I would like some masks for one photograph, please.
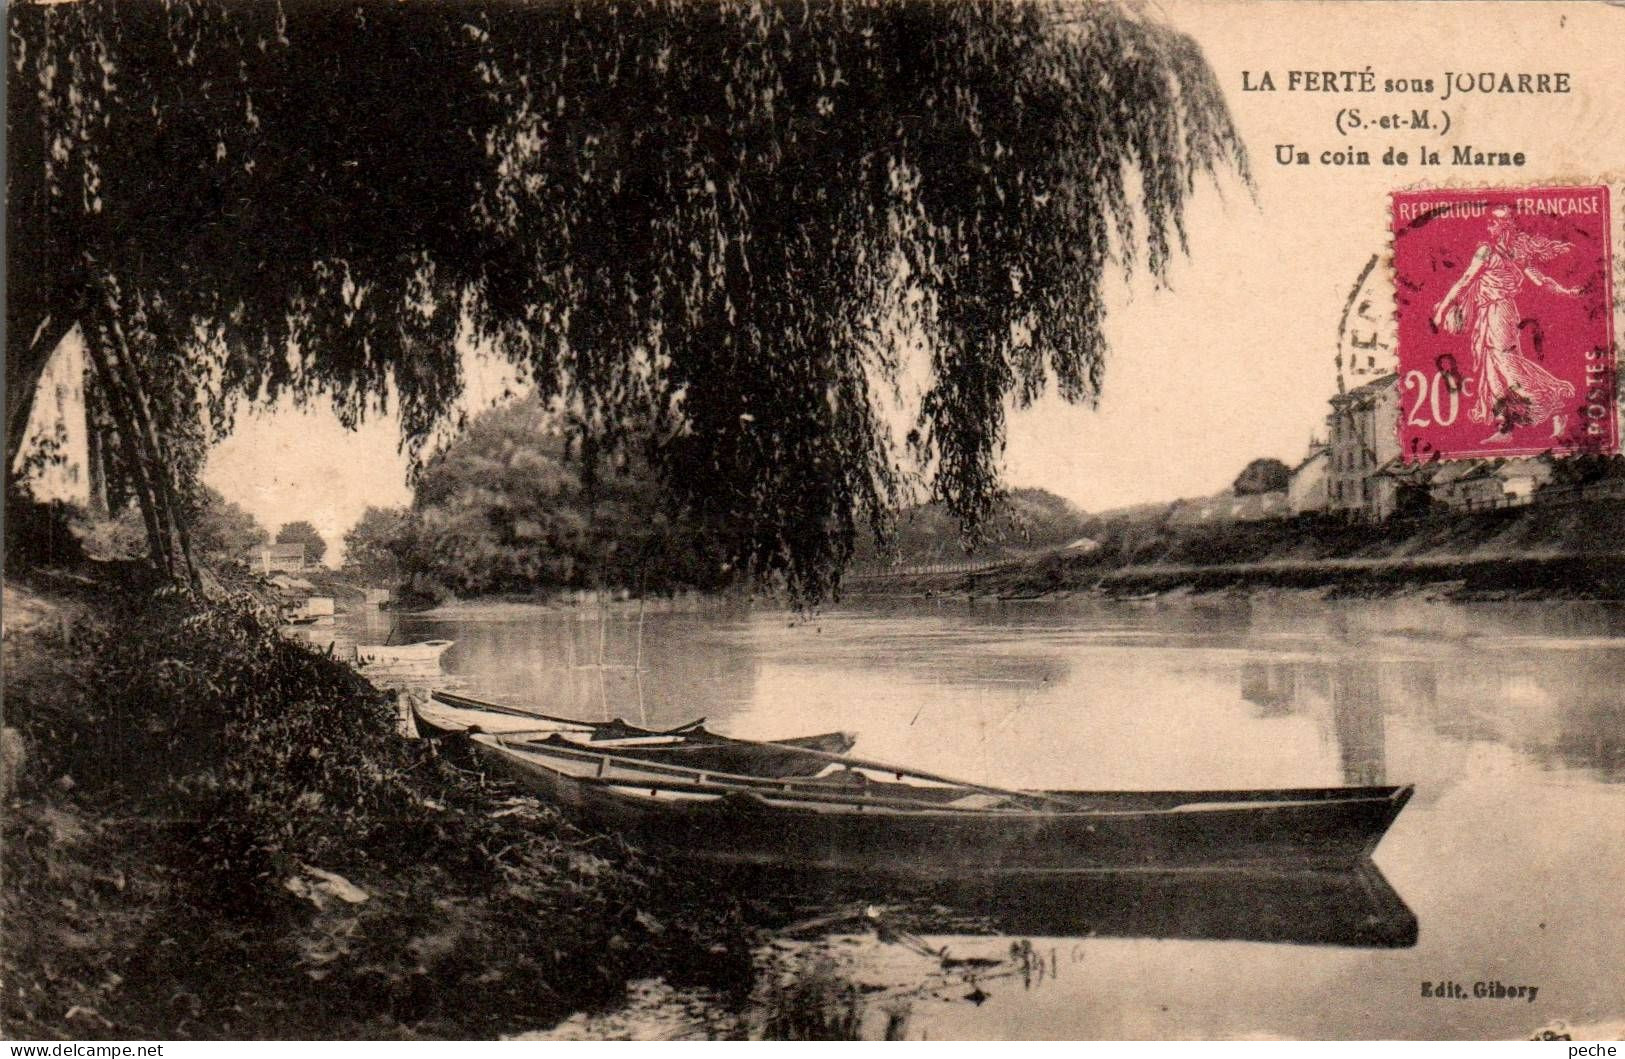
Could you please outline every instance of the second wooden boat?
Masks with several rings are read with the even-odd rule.
[[[681,766],[768,777],[808,776],[823,770],[829,762],[819,755],[845,753],[855,744],[855,735],[835,732],[764,742],[736,739],[710,732],[697,720],[670,729],[652,730],[621,721],[591,722],[523,711],[437,691],[429,702],[413,701],[413,720],[420,733],[430,738],[477,733],[497,734],[519,743],[548,739],[642,761],[664,762]]]
[[[571,734],[596,742],[608,743],[636,739],[673,739],[701,729],[704,718],[696,719],[671,728],[653,729],[632,725],[618,718],[606,721],[579,720],[486,701],[436,689],[429,696],[429,701],[413,700],[414,716],[423,735],[434,737],[470,732],[534,734],[538,737],[553,733]]]

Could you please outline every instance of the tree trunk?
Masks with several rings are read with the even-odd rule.
[[[138,435],[132,425],[135,413],[116,371],[110,363],[109,349],[111,337],[107,329],[99,323],[85,328],[86,349],[107,397],[108,412],[114,423],[115,435],[146,527],[151,561],[174,576],[174,568],[167,535],[161,532],[156,494],[149,476],[149,467],[137,441]]]
[[[107,467],[106,439],[99,421],[91,417],[88,407],[86,417],[88,508],[91,518],[106,519],[111,517],[107,483]]]
[[[9,88],[6,119],[5,314],[5,374],[6,470],[9,477],[18,457],[40,377],[56,344],[44,334],[55,326],[72,325],[52,314],[48,294],[51,274],[45,266],[46,224],[48,197],[45,184],[46,130],[41,120],[40,89],[22,76],[23,65],[8,62],[6,73]]]
[[[143,452],[150,459],[149,474],[154,483],[159,503],[159,527],[169,540],[167,550],[171,561],[170,574],[178,580],[183,576],[193,590],[200,590],[202,585],[192,551],[189,533],[181,513],[180,499],[171,476],[171,469],[174,465],[158,432],[147,396],[134,362],[134,355],[118,317],[118,307],[109,294],[105,308],[116,345],[118,368],[135,417],[132,425],[137,429]]]

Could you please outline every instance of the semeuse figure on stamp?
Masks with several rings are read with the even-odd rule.
[[[1574,297],[1581,293],[1542,273],[1535,265],[1557,258],[1572,249],[1568,243],[1521,231],[1513,223],[1509,207],[1499,206],[1491,211],[1488,241],[1479,245],[1467,269],[1439,302],[1432,316],[1433,327],[1454,334],[1468,332],[1471,356],[1469,420],[1497,426],[1485,443],[1508,442],[1514,427],[1540,424],[1551,418],[1575,392],[1573,384],[1557,378],[1521,351],[1521,315],[1515,298],[1526,280],[1560,295]]]

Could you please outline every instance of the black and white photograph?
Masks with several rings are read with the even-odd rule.
[[[1625,311],[1625,6],[1606,3],[1204,0],[13,0],[6,6],[4,631],[0,747],[0,1036],[11,1042],[478,1041],[1621,1041],[1625,1031],[1625,462],[1616,360]]]

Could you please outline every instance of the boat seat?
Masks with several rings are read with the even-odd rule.
[[[989,809],[1001,807],[1009,803],[1009,799],[1001,795],[977,792],[966,795],[944,803],[944,807],[956,809]]]

